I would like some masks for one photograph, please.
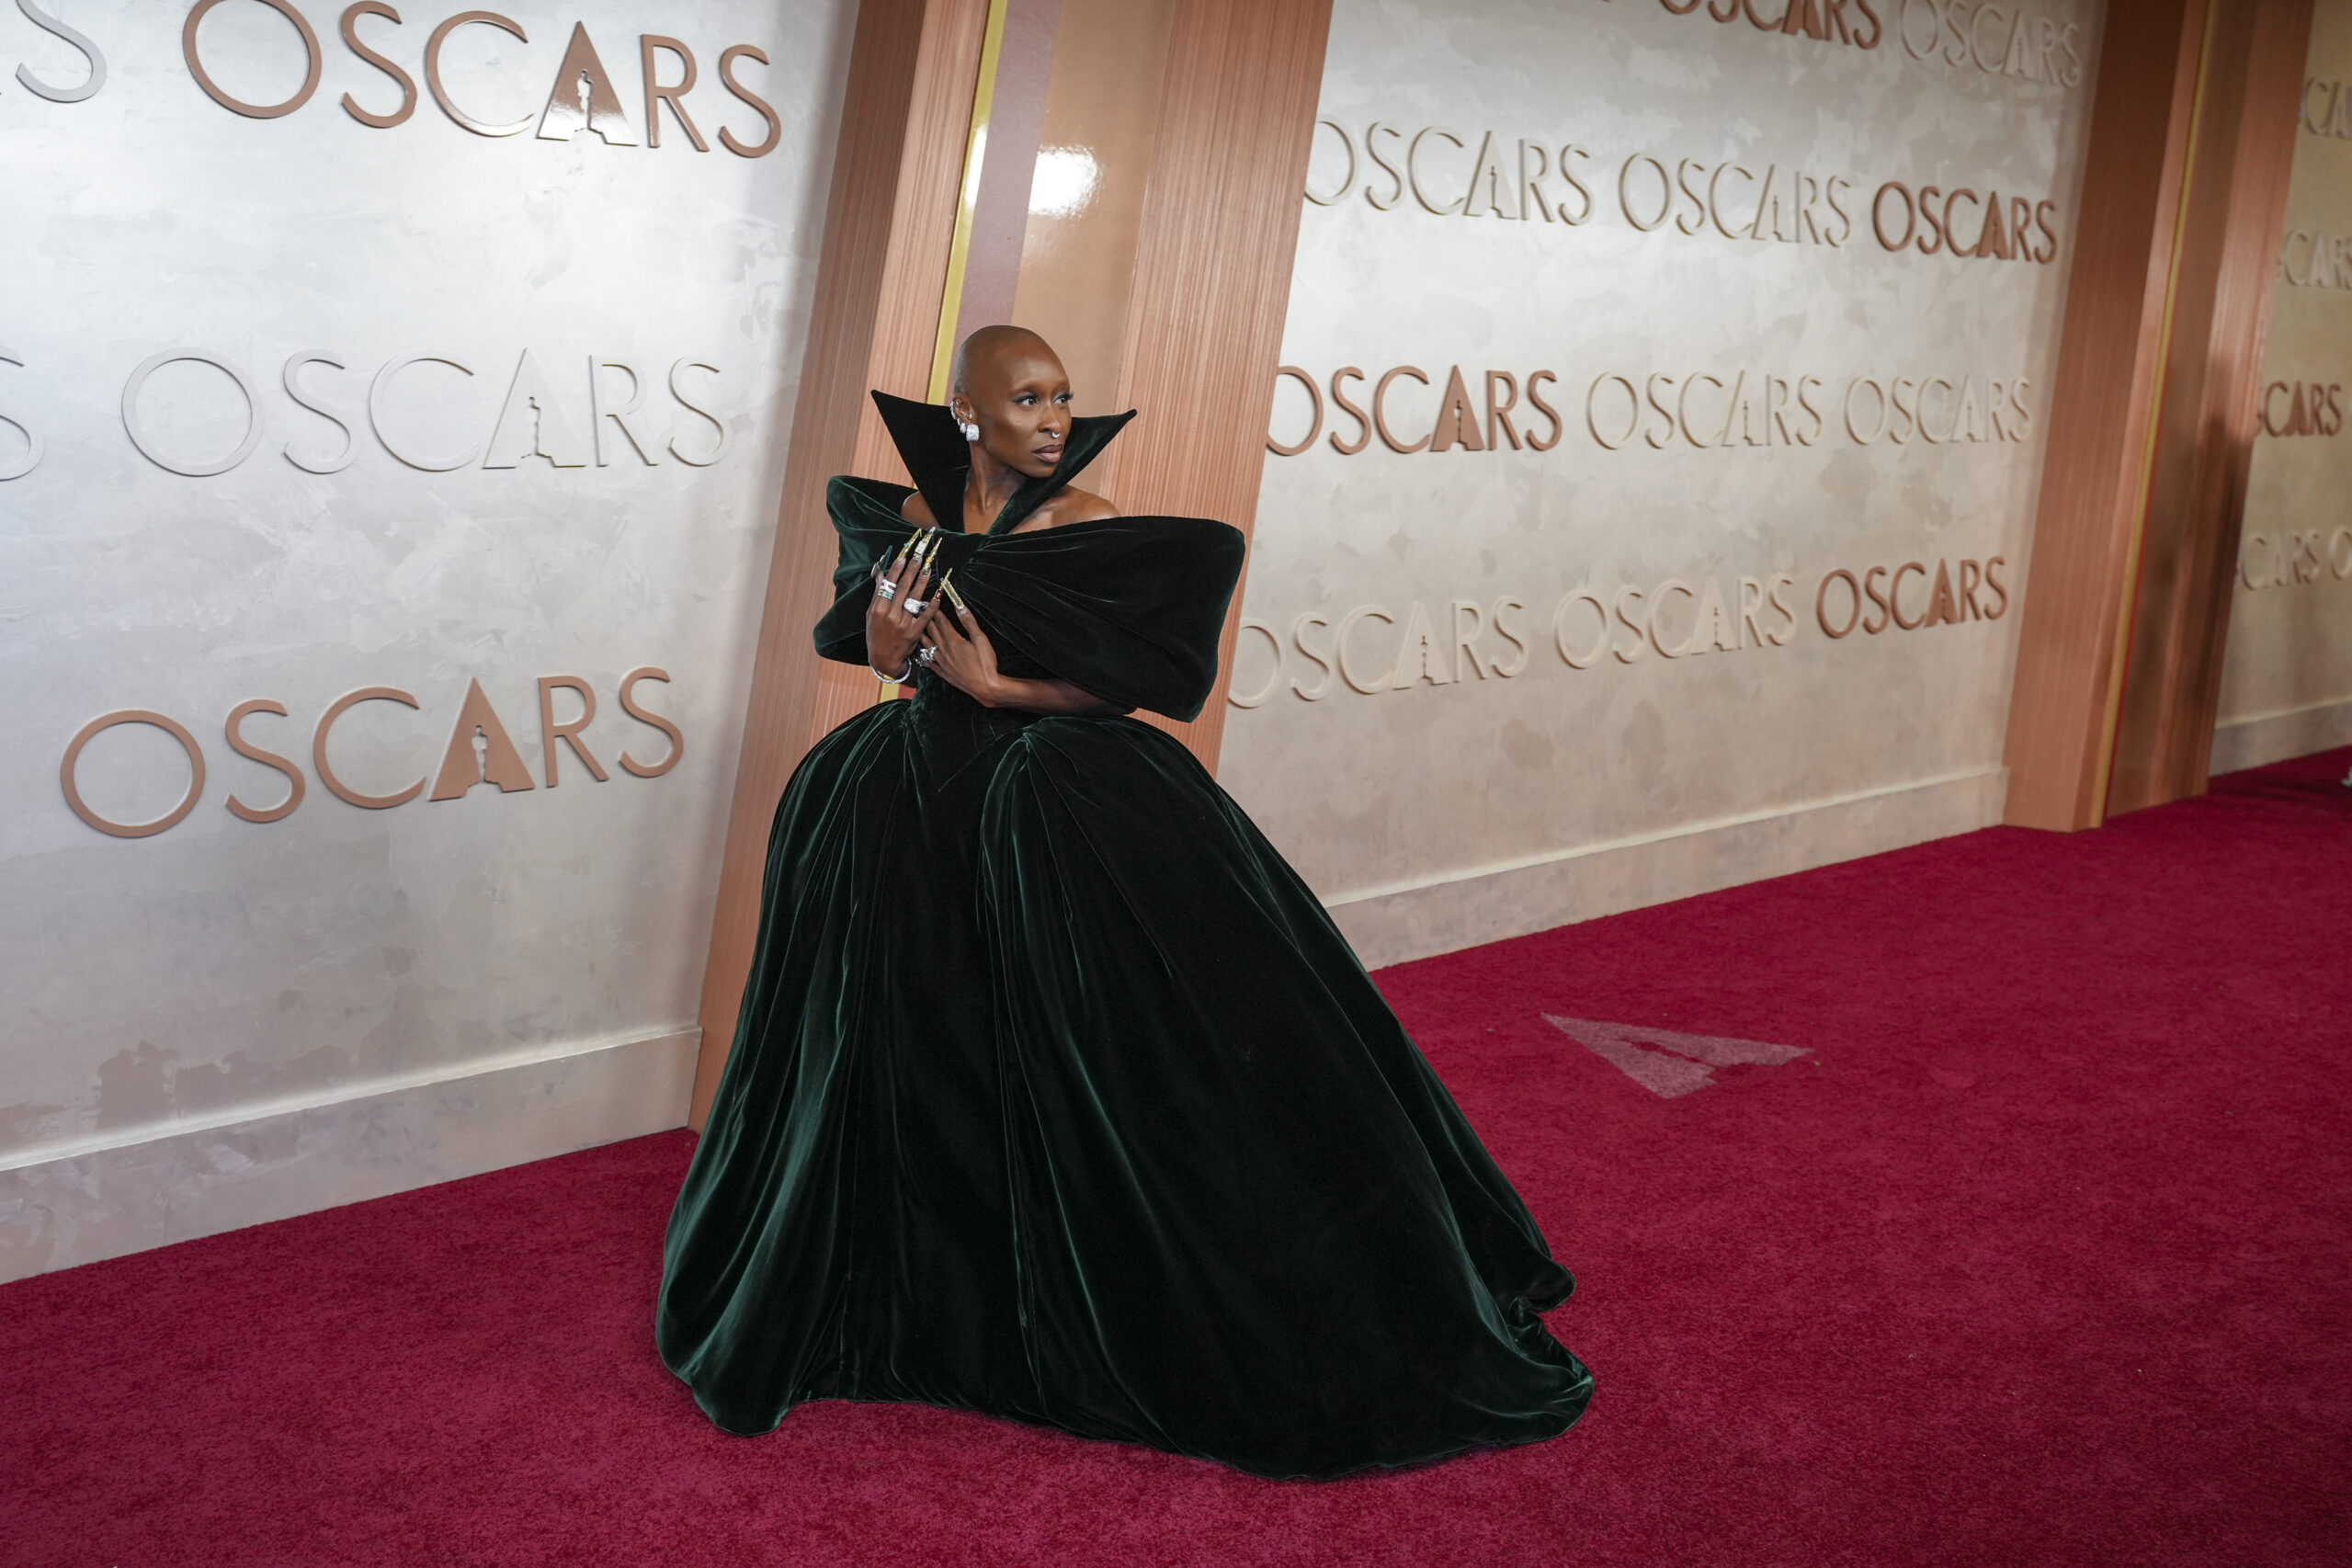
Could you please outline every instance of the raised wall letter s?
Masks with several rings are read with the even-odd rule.
[[[70,87],[54,87],[33,75],[28,66],[20,64],[16,73],[17,80],[33,94],[53,102],[69,103],[84,101],[97,94],[107,81],[107,64],[104,55],[90,39],[47,13],[32,0],[17,0],[18,8],[35,26],[62,40],[85,56],[88,63],[85,82]]]
[[[290,759],[254,745],[241,734],[241,724],[249,715],[260,711],[286,717],[288,710],[282,704],[267,699],[254,699],[237,705],[225,719],[224,733],[230,747],[239,755],[282,773],[290,781],[290,794],[277,806],[265,809],[249,808],[232,792],[225,804],[231,813],[248,823],[264,824],[278,821],[290,814],[302,802],[307,790],[306,778],[297,765]]]
[[[668,682],[671,678],[664,669],[648,666],[636,669],[624,676],[619,689],[619,703],[631,718],[665,732],[670,743],[670,754],[658,764],[649,766],[639,764],[624,750],[618,758],[622,768],[639,778],[656,778],[676,767],[684,755],[684,738],[678,726],[667,718],[640,707],[634,697],[634,687],[642,678]]]
[[[21,477],[39,464],[42,455],[42,443],[38,434],[21,419],[5,412],[0,412],[0,421],[17,430],[24,437],[28,449],[24,456],[10,466],[0,469],[0,483]],[[0,362],[22,368],[25,361],[13,351],[0,346]]]

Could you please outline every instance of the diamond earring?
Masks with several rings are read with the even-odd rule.
[[[978,442],[980,435],[980,428],[977,424],[959,421],[959,427],[964,439],[969,443]]]

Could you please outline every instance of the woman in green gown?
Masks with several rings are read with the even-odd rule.
[[[827,496],[839,540],[838,600],[815,629],[819,653],[913,680],[914,699],[876,705],[818,742],[786,789],[772,827],[759,938],[733,1048],[669,1224],[655,1335],[662,1356],[720,1428],[762,1434],[807,1399],[918,1400],[1201,1457],[1268,1477],[1323,1477],[1559,1435],[1584,1412],[1592,1379],[1538,1318],[1574,1288],[1525,1208],[1311,892],[1180,743],[1127,712],[1194,718],[1213,688],[1219,636],[1245,550],[1239,531],[1206,519],[1125,516],[1070,483],[1132,416],[1074,418],[1061,363],[1034,334],[992,327],[964,345],[949,407],[876,396],[916,487],[839,477]]]

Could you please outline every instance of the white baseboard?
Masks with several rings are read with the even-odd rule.
[[[1375,891],[1331,903],[1331,912],[1368,967],[1380,967],[1854,858],[1998,824],[2005,802],[2006,769],[1994,769],[1903,785],[1565,850],[1556,855],[1405,887]]]
[[[2209,772],[2216,776],[2352,744],[2352,699],[2339,699],[2227,721],[2217,725]]]
[[[685,1125],[700,1034],[689,1029],[650,1038],[581,1043],[463,1064],[439,1074],[374,1083],[337,1096],[252,1108],[233,1115],[28,1150],[0,1158],[0,1282],[442,1182]]]

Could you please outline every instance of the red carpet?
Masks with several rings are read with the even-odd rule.
[[[2071,838],[2001,829],[1395,969],[1381,978],[1583,1284],[1554,1324],[1599,1379],[1587,1421],[1558,1442],[1322,1486],[1254,1482],[1200,1463],[914,1407],[811,1406],[759,1440],[717,1435],[653,1358],[649,1325],[662,1224],[691,1143],[683,1131],[19,1283],[0,1290],[0,1562],[111,1568],[834,1563],[1698,1565],[2340,1564],[2352,1560],[2352,802],[2342,753],[2224,779],[2214,794]],[[1595,1045],[1596,1022],[1723,1038],[1662,1057],[1638,1028]]]

